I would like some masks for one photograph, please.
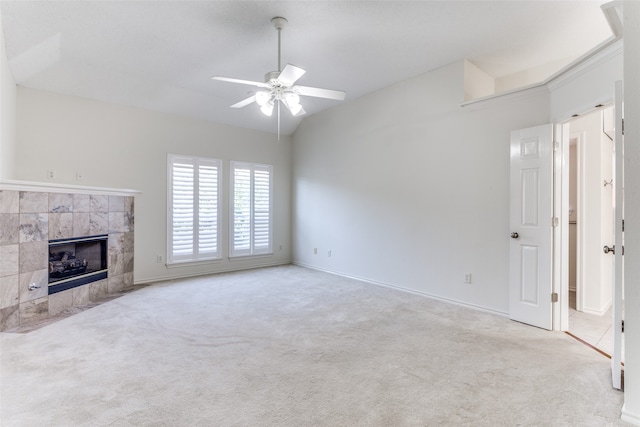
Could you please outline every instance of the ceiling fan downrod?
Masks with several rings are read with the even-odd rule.
[[[281,73],[281,32],[284,28],[288,22],[286,18],[282,17],[274,17],[271,21],[276,29],[278,34],[278,46],[277,71]]]

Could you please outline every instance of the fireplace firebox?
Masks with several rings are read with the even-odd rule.
[[[107,258],[107,250],[108,234],[78,238],[49,240],[49,278],[48,295],[107,278],[108,273]]]

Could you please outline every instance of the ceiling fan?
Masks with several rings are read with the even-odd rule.
[[[265,116],[271,116],[276,105],[278,114],[278,135],[280,126],[280,103],[284,104],[293,116],[301,116],[307,114],[300,103],[300,95],[337,100],[345,100],[345,92],[336,90],[297,85],[295,83],[306,71],[289,63],[281,70],[281,31],[289,21],[282,17],[275,17],[271,20],[278,33],[278,70],[269,72],[265,76],[265,82],[260,82],[217,76],[211,78],[216,80],[255,86],[261,89],[249,97],[232,105],[231,108],[241,108],[256,102]]]

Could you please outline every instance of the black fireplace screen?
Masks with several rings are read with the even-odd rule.
[[[96,280],[106,278],[107,262],[107,247],[108,235],[101,235],[79,238],[53,240],[49,242],[49,294],[72,288]]]

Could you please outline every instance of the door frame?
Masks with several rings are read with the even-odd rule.
[[[552,257],[553,269],[553,280],[552,289],[558,296],[558,301],[552,305],[552,330],[567,331],[569,324],[569,216],[569,168],[570,136],[570,118],[566,121],[554,124],[553,195],[553,208],[554,216],[557,220],[557,225],[553,229],[553,253]]]
[[[553,304],[552,317],[553,330],[562,331],[569,331],[569,280],[568,276],[569,264],[569,243],[568,239],[569,229],[569,161],[570,139],[577,138],[578,157],[581,155],[579,145],[584,142],[583,135],[579,133],[571,133],[570,124],[576,117],[586,115],[606,108],[613,105],[613,97],[606,100],[594,103],[597,107],[590,108],[575,115],[556,122],[554,128],[555,147],[553,172],[554,176],[554,214],[558,219],[558,226],[554,229],[553,246],[553,292],[558,292],[558,303]],[[580,242],[578,242],[577,267],[577,280],[581,279],[580,267],[582,263],[580,251]],[[581,208],[578,210],[578,228],[583,222],[580,217]],[[582,202],[579,195],[582,189],[578,188],[578,207]],[[580,305],[578,289],[577,294],[576,306]],[[577,173],[586,173],[579,169]],[[579,158],[578,163],[582,163]],[[580,176],[577,181],[581,181]]]

